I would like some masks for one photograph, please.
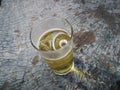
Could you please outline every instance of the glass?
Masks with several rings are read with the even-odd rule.
[[[53,17],[45,19],[44,19],[41,21],[38,20],[38,21],[33,22],[32,27],[32,29],[30,33],[30,37],[31,43],[35,49],[37,49],[40,53],[40,54],[45,61],[54,72],[56,74],[61,75],[65,75],[72,71],[76,72],[78,74],[83,75],[82,72],[81,72],[74,68],[73,53],[73,29],[71,25],[66,19],[58,17]]]

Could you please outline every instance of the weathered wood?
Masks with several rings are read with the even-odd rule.
[[[87,88],[97,90],[109,90],[112,88],[117,87],[118,80],[120,76],[120,0],[2,0],[2,4],[0,8],[0,88],[2,88],[6,85],[5,82],[9,82],[9,86],[13,87],[17,90],[56,90],[78,90],[82,88],[83,90]],[[32,27],[31,24],[36,21],[39,21],[44,18],[52,16],[56,16],[59,15],[67,18],[73,27],[74,31],[77,34],[75,43],[77,46],[77,50],[74,51],[75,55],[83,64],[83,70],[90,75],[87,79],[89,83],[81,83],[77,75],[75,79],[76,85],[75,83],[71,83],[65,79],[61,76],[57,76],[53,74],[53,73],[49,68],[44,62],[43,60],[38,60],[38,57],[34,57],[39,53],[31,46],[29,38],[29,33]],[[82,35],[80,34],[81,30],[84,32],[91,32],[89,33],[85,33]],[[69,80],[74,81],[74,77],[69,77]],[[92,68],[87,69],[88,65]],[[86,37],[86,40],[83,40],[83,37]],[[82,66],[78,67],[82,68]],[[68,75],[71,76],[72,74]]]

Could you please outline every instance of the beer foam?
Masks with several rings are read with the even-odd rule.
[[[59,48],[60,52],[60,54],[59,52],[57,56],[57,52],[54,56],[54,54],[52,55],[50,54],[49,56],[49,54],[47,55],[51,58],[46,58],[43,54],[43,57],[44,59],[53,60],[64,58],[66,56],[70,53],[72,49],[72,45],[70,46],[65,46],[69,48],[64,48],[66,49],[62,50],[63,45],[61,48],[61,51]],[[43,33],[39,38],[37,44],[37,45],[39,49],[40,41],[44,35],[45,35],[50,32],[55,31],[56,31],[60,30],[61,32],[60,32],[56,35],[54,36],[56,37],[61,34],[65,34],[65,33],[70,36],[70,34],[66,31],[64,29],[58,28],[54,28],[50,29]],[[53,52],[57,49],[54,48],[56,47],[52,45],[55,40],[55,37],[54,39],[53,37],[54,40],[51,40],[50,44],[51,44],[54,49]],[[65,41],[66,45],[68,42],[66,42],[67,40]],[[44,51],[44,53],[46,52],[50,52],[48,51]],[[62,31],[63,31],[64,32],[62,32]],[[63,55],[63,53],[64,53],[64,54]]]
[[[60,32],[59,33],[54,36],[56,37],[53,37],[52,44],[54,50],[56,50],[55,45],[55,40],[59,35],[64,34],[66,33]]]
[[[59,28],[53,28],[51,29],[50,29],[43,33],[39,38],[37,42],[38,49],[39,47],[40,41],[43,36],[48,33],[52,31],[58,31],[59,30],[67,32],[63,29]]]
[[[48,33],[54,31],[58,31],[58,30],[62,31],[66,33],[70,36],[68,32],[61,28],[54,28],[50,29],[43,33],[39,38],[37,42],[37,47],[39,48],[40,41],[43,36]],[[50,42],[50,44],[51,44],[51,43]]]

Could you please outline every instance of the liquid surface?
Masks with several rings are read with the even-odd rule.
[[[43,51],[53,51],[61,48],[65,45],[67,44],[67,43],[70,39],[70,37],[68,33],[63,30],[59,30],[54,29],[50,30],[48,32],[44,33],[40,39],[39,48],[40,49]]]

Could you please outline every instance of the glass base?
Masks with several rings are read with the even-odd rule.
[[[71,69],[74,68],[74,62],[73,62],[70,68],[66,69],[67,70],[57,71],[53,70],[54,73],[58,75],[66,75],[71,72]]]

